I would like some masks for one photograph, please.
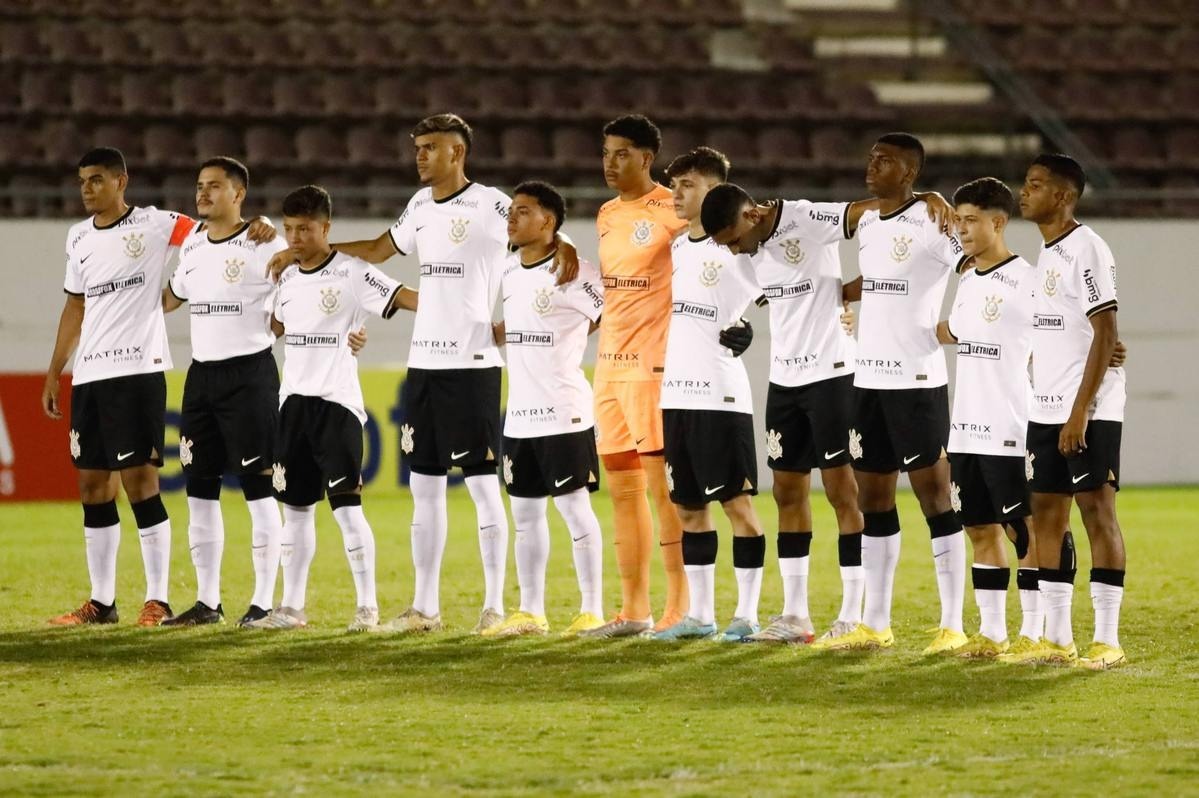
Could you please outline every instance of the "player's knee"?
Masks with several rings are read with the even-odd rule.
[[[188,474],[186,478],[185,493],[190,498],[215,501],[219,500],[221,491],[221,479],[217,477],[204,477]]]
[[[131,503],[139,502],[159,494],[159,483],[157,470],[152,464],[137,468],[122,470],[121,475],[122,485]]]
[[[605,469],[609,471],[627,471],[640,469],[642,467],[640,455],[634,450],[626,451],[602,455],[601,458]]]
[[[273,493],[272,486],[272,478],[270,474],[244,474],[239,479],[241,488],[246,501],[255,501],[271,497]]]
[[[106,472],[79,471],[79,488],[81,503],[85,505],[98,505],[114,500],[116,496],[115,485]]]

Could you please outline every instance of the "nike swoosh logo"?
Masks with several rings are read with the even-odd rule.
[[[425,226],[423,225],[415,228],[416,232],[418,232],[424,229]]]
[[[252,545],[252,549],[254,550],[263,549],[267,547],[267,544],[263,544],[261,545]]]
[[[1022,505],[1023,502],[1019,502],[1011,506],[1004,506],[1002,509],[1002,514],[1005,514],[1013,510]]]
[[[827,460],[830,460],[837,456],[845,451],[845,449],[837,451],[833,453],[825,453],[823,457]]]
[[[640,438],[635,441],[635,445],[639,445],[641,443],[645,440],[645,437],[641,437],[643,438]]]
[[[601,233],[599,237],[602,239],[603,237],[607,235],[610,231],[606,231],[602,233]]]
[[[132,451],[122,454],[118,452],[117,457],[117,461],[122,461],[130,457],[135,453]]]
[[[903,464],[907,465],[919,458],[919,454],[909,457],[903,457]]]
[[[507,295],[502,298],[502,302],[504,302],[508,301],[509,298],[510,300],[511,295]]]
[[[94,253],[91,253],[87,255],[87,256],[80,259],[80,265],[81,265],[86,262],[86,260],[90,259]]]
[[[243,467],[247,466],[256,461],[260,459],[259,455],[249,459],[241,459],[241,466]]]
[[[330,480],[327,487],[332,488],[336,486],[348,478],[344,476],[336,480]]]
[[[559,487],[563,485],[567,482],[574,478],[571,476],[566,477],[560,480],[555,480],[555,487]]]
[[[585,534],[581,536],[576,538],[577,537],[572,537],[572,542],[577,542],[589,536]]]
[[[293,300],[287,299],[289,300],[285,300],[279,304],[281,307],[284,306],[292,301]]]
[[[352,553],[362,549],[365,545],[362,545],[355,548],[347,549],[347,553]]]
[[[199,267],[194,267],[190,269],[185,269],[184,272],[185,275],[189,274],[196,270]]]
[[[708,496],[712,495],[720,490],[726,486],[722,484],[714,488],[705,488],[705,495]]]
[[[1077,484],[1084,479],[1089,476],[1089,471],[1087,473],[1075,478],[1072,478],[1072,483]]]
[[[460,459],[470,453],[470,449],[462,452],[451,452],[451,459],[456,460]]]

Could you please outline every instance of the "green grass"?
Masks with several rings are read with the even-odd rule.
[[[871,656],[831,656],[800,650],[699,643],[679,646],[638,640],[609,643],[558,640],[487,642],[467,636],[481,600],[481,576],[469,499],[460,488],[451,495],[451,538],[443,573],[443,606],[451,631],[419,640],[347,635],[341,631],[353,611],[352,583],[328,507],[317,513],[320,547],[309,589],[310,630],[280,635],[248,633],[230,626],[192,630],[138,630],[131,626],[143,592],[140,558],[127,506],[118,596],[125,619],[116,629],[50,630],[43,621],[85,598],[87,585],[77,505],[0,505],[0,795],[350,794],[499,795],[557,794],[788,795],[828,792],[860,794],[1181,794],[1199,791],[1199,689],[1195,617],[1199,544],[1194,527],[1199,489],[1126,489],[1119,496],[1131,567],[1121,636],[1132,662],[1120,670],[1099,674],[922,659],[923,629],[935,621],[937,602],[927,534],[910,494],[900,500],[906,532],[896,592],[896,649]],[[400,611],[411,597],[407,496],[367,493],[366,510],[376,532],[384,615]],[[246,512],[238,495],[226,497],[225,605],[235,618],[244,608],[251,583]],[[828,507],[817,497],[817,539],[813,547],[812,609],[819,627],[831,620],[839,603],[836,550]],[[549,587],[550,622],[561,629],[577,602],[565,531],[555,516]],[[175,525],[172,594],[176,608],[188,607],[194,595],[182,496],[167,500]],[[1087,548],[1076,520],[1082,560],[1074,614],[1078,640],[1089,640],[1092,619],[1086,586]],[[718,572],[718,615],[727,620],[735,592],[726,536]],[[779,579],[770,555],[763,597],[764,617],[780,605]],[[610,544],[605,561],[608,607],[619,595]],[[608,499],[594,497],[610,543]],[[768,529],[776,516],[768,497],[758,499]],[[508,602],[516,602],[514,566],[510,564]],[[1013,589],[1008,626],[1019,622]],[[656,569],[655,606],[661,606],[661,577]],[[978,616],[967,596],[968,629]]]

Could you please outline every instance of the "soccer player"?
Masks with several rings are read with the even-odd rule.
[[[544,606],[545,581],[550,544],[546,499],[551,496],[569,531],[581,600],[580,610],[563,634],[568,637],[603,624],[601,529],[588,495],[598,489],[599,466],[595,440],[592,390],[580,366],[589,334],[596,329],[603,309],[603,290],[597,269],[582,261],[578,278],[559,288],[552,270],[556,234],[565,217],[565,201],[552,186],[530,180],[515,187],[506,225],[510,242],[516,248],[502,276],[503,321],[495,326],[496,344],[507,344],[508,392],[502,452],[502,475],[509,495],[515,527],[515,554],[520,591],[520,609],[482,634],[500,637],[546,633],[549,629]]]
[[[1025,447],[1031,391],[1028,379],[1028,365],[1032,346],[1036,269],[1008,249],[1003,236],[1016,202],[1009,188],[1000,180],[986,176],[961,186],[954,194],[958,237],[967,260],[959,267],[960,278],[949,319],[936,325],[938,341],[957,346],[957,362],[948,451],[951,471],[951,503],[965,527],[973,548],[972,582],[981,620],[980,631],[955,653],[964,658],[996,658],[1009,649],[1005,612],[1010,577],[1005,526],[1013,532],[1019,555],[1023,557],[1030,538],[1026,520],[1031,513],[1029,488],[1025,472]]]
[[[381,631],[424,632],[440,629],[440,570],[448,532],[446,504],[447,470],[460,467],[476,511],[479,543],[484,568],[485,596],[476,633],[502,621],[508,526],[496,471],[500,437],[500,392],[502,359],[492,337],[492,315],[508,250],[506,219],[510,199],[498,190],[468,180],[464,172],[472,141],[472,128],[455,114],[439,114],[420,121],[412,131],[418,176],[424,187],[414,195],[398,221],[376,239],[333,244],[336,250],[376,265],[398,253],[418,253],[421,263],[420,302],[409,352],[407,380],[411,400],[401,432],[401,451],[411,470],[410,486],[414,504],[411,539],[415,584],[413,604],[399,616],[381,627]],[[561,240],[554,258],[558,266],[575,260],[574,248]],[[275,272],[295,259],[295,253],[286,250],[271,261]]]
[[[924,203],[911,189],[924,163],[924,150],[919,140],[904,132],[882,135],[871,149],[866,174],[866,187],[879,201],[878,209],[864,212],[858,226],[861,276],[845,286],[845,298],[861,302],[852,422],[848,443],[864,518],[862,561],[866,584],[863,622],[849,634],[816,643],[830,650],[883,648],[893,645],[890,618],[894,577],[900,551],[900,523],[894,500],[899,472],[906,471],[930,530],[941,606],[939,629],[925,654],[951,652],[968,642],[961,625],[965,575],[965,542],[962,528],[951,506],[949,465],[946,453],[949,429],[946,362],[935,333],[949,276],[962,258],[961,244],[928,218]]]
[[[1033,353],[1033,398],[1028,435],[1034,529],[1045,618],[1045,634],[1040,646],[1015,661],[1074,663],[1077,658],[1070,618],[1076,564],[1071,547],[1062,547],[1072,499],[1079,507],[1092,552],[1091,593],[1095,619],[1094,641],[1080,665],[1100,670],[1126,661],[1117,635],[1126,564],[1123,539],[1116,512],[1116,493],[1119,487],[1119,453],[1126,393],[1124,371],[1109,364],[1117,344],[1117,300],[1114,256],[1102,238],[1075,218],[1075,209],[1087,182],[1079,163],[1064,154],[1042,154],[1028,168],[1019,199],[1022,217],[1037,224],[1045,242],[1037,261],[1038,280]]]
[[[729,163],[723,154],[702,146],[676,158],[667,168],[675,214],[690,225],[671,245],[673,312],[670,319],[661,394],[667,484],[683,525],[682,556],[689,589],[689,611],[682,619],[654,635],[657,640],[677,640],[715,636],[715,565],[719,541],[708,503],[718,501],[733,529],[733,559],[738,591],[737,609],[720,639],[736,642],[759,630],[758,611],[766,541],[752,502],[757,480],[750,383],[744,365],[736,358],[745,351],[751,332],[740,315],[760,294],[749,258],[735,254],[714,242],[705,232],[700,218],[705,196],[728,177]]]
[[[362,511],[361,474],[365,413],[356,364],[347,339],[370,315],[390,319],[399,308],[416,310],[417,294],[363,261],[333,249],[327,240],[332,216],[332,199],[324,189],[309,184],[290,193],[283,200],[284,229],[288,245],[299,261],[280,275],[277,300],[271,323],[275,336],[284,337],[285,349],[278,428],[275,439],[272,485],[285,510],[281,549],[284,587],[281,606],[265,617],[246,623],[250,629],[297,629],[307,625],[305,611],[307,579],[316,544],[315,505],[327,493],[331,510],[341,531],[357,594],[357,609],[347,629],[361,632],[378,626],[374,534]]]
[[[682,527],[668,488],[663,453],[662,417],[659,402],[667,333],[671,316],[671,240],[687,223],[675,216],[670,190],[654,182],[650,170],[661,143],[660,130],[643,115],[617,117],[603,128],[603,165],[605,182],[619,194],[604,204],[597,215],[600,266],[605,292],[605,311],[600,333],[594,378],[599,453],[607,472],[614,513],[614,535],[622,588],[621,611],[607,624],[584,634],[596,637],[624,637],[667,628],[681,620],[688,610],[688,591],[681,550]],[[667,578],[666,606],[656,628],[650,606],[649,577],[654,527],[646,489],[653,497],[659,521],[659,541]]]

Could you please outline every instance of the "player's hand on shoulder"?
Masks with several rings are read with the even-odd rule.
[[[352,354],[356,357],[365,346],[368,338],[367,334],[366,327],[362,326],[358,331],[350,331],[348,335],[348,344],[351,350]]]
[[[282,273],[290,266],[298,262],[298,255],[292,248],[287,248],[279,251],[272,256],[268,262],[266,276],[273,281],[277,281]]]
[[[1126,360],[1127,354],[1127,349],[1122,341],[1117,340],[1109,363],[1109,368],[1118,368],[1123,366]]]
[[[954,233],[955,212],[953,206],[938,192],[923,192],[918,195],[925,203],[929,219],[933,221],[942,233],[949,234]]]
[[[579,261],[577,251],[573,244],[557,236],[557,246],[551,271],[557,275],[556,285],[561,286],[574,281],[578,277],[579,267]]]
[[[277,231],[270,219],[264,216],[259,216],[252,220],[247,231],[247,238],[252,242],[257,244],[266,243],[274,240],[277,236]]]
[[[739,357],[749,348],[753,338],[753,330],[751,325],[746,319],[742,318],[719,332],[719,343],[730,351],[734,357]]]

